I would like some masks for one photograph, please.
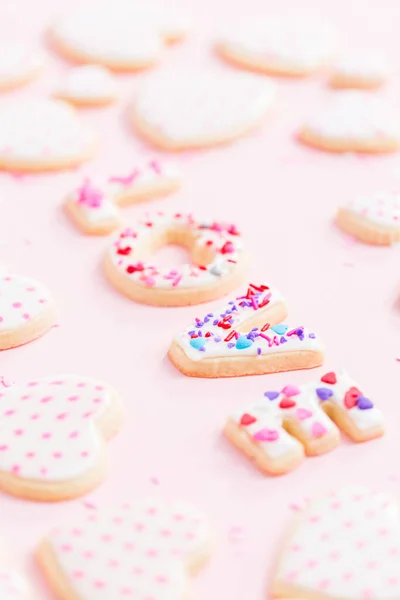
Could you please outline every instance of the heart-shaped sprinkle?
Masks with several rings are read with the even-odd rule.
[[[281,393],[288,397],[296,396],[297,395],[301,393],[301,391],[297,386],[291,385],[287,385],[282,389]]]
[[[330,372],[321,377],[321,381],[325,383],[333,385],[337,383],[337,378],[335,373],[334,372]]]
[[[329,399],[329,398],[333,396],[333,392],[331,389],[327,388],[317,388],[316,391],[316,393],[318,397],[321,401],[325,401]]]
[[[266,391],[264,394],[265,397],[272,401],[279,397],[280,393],[276,391]]]
[[[279,324],[271,327],[271,328],[275,333],[279,335],[283,335],[287,332],[288,328],[288,326],[284,324]]]
[[[247,413],[243,414],[240,420],[240,425],[247,426],[248,426],[256,422],[257,419],[251,415]]]
[[[296,417],[301,421],[305,420],[311,417],[313,413],[309,410],[304,408],[297,408],[296,413]]]
[[[280,401],[279,406],[280,408],[285,409],[294,408],[292,407],[296,406],[296,402],[289,398],[284,398]]]
[[[195,338],[192,338],[190,341],[190,345],[194,348],[198,350],[202,348],[204,346],[205,342],[205,341],[203,338],[199,337]]]
[[[362,395],[361,391],[357,388],[353,386],[349,388],[349,389],[346,393],[344,399],[344,404],[347,409],[350,409],[357,405],[357,403],[358,397]]]
[[[270,430],[266,428],[260,430],[253,435],[253,439],[257,441],[268,441],[270,442],[275,441],[279,439],[279,432],[276,430]]]
[[[253,341],[250,339],[245,335],[241,335],[237,341],[236,344],[236,349],[241,350],[241,349],[245,349],[249,347],[253,344]]]
[[[372,401],[366,397],[362,395],[358,397],[357,402],[357,407],[362,410],[366,410],[371,409],[375,406],[374,405]]]
[[[323,437],[327,432],[327,430],[325,426],[319,422],[314,422],[311,429],[312,436],[316,438]]]

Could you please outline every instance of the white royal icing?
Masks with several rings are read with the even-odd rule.
[[[117,87],[115,78],[106,68],[96,65],[84,65],[70,70],[67,74],[65,80],[58,90],[58,93],[64,97],[73,99],[92,100],[114,98],[117,92]]]
[[[14,81],[18,82],[21,80],[28,79],[41,69],[44,65],[44,58],[41,52],[24,45],[13,42],[2,42],[0,45],[0,86],[9,84],[12,85]]]
[[[191,360],[200,361],[209,358],[243,356],[247,355],[256,356],[301,350],[319,351],[322,347],[315,335],[302,327],[291,329],[285,324],[280,324],[271,326],[253,328],[249,331],[243,332],[246,322],[254,318],[261,319],[263,312],[268,312],[274,305],[285,302],[282,296],[277,290],[264,286],[257,286],[259,290],[250,287],[246,295],[240,296],[226,305],[221,306],[209,313],[202,319],[196,318],[194,322],[181,333],[176,336],[175,341],[184,351]],[[241,332],[236,331],[240,328]]]
[[[109,250],[109,255],[114,265],[126,278],[146,287],[153,288],[187,288],[200,287],[214,284],[232,273],[243,259],[243,244],[239,233],[234,225],[229,225],[212,222],[197,222],[191,214],[177,213],[173,215],[169,215],[159,212],[154,214],[149,214],[147,218],[132,227],[121,231],[118,238],[111,246]],[[203,251],[208,248],[215,253],[215,257],[209,265],[184,264],[181,268],[158,268],[141,259],[141,251],[152,238],[163,238],[168,231],[181,232],[183,236],[188,233],[194,241],[194,254],[198,251]]]
[[[394,192],[381,193],[373,196],[362,198],[358,198],[350,202],[345,206],[346,210],[358,215],[379,226],[400,228],[400,192]]]
[[[29,163],[30,161],[47,163],[53,160],[68,160],[84,156],[91,148],[95,141],[93,136],[77,117],[75,111],[65,103],[60,101],[41,98],[22,98],[0,104],[0,160],[14,160]]]
[[[49,291],[35,280],[18,275],[0,272],[0,334],[13,330],[26,325],[33,319],[38,318],[47,311],[49,306],[52,302],[52,298]]]
[[[222,36],[219,42],[226,50],[256,64],[262,65],[268,68],[285,71],[312,71],[320,67],[327,59],[332,51],[334,43],[334,36],[332,30],[325,24],[309,18],[299,17],[295,19],[269,16],[263,16],[256,19],[242,22],[234,29]]]
[[[184,71],[176,69],[158,73],[148,77],[139,91],[134,108],[136,117],[164,137],[173,142],[181,144],[222,139],[229,136],[236,131],[253,125],[267,112],[273,103],[275,87],[273,83],[257,75],[226,71]]]
[[[333,76],[350,78],[375,81],[376,80],[385,80],[390,74],[390,69],[386,60],[381,54],[368,51],[355,53],[350,52],[339,57],[332,65]]]
[[[13,474],[18,477],[38,481],[62,481],[80,476],[89,471],[97,462],[104,442],[94,422],[110,407],[111,399],[110,389],[94,379],[72,375],[57,375],[5,388],[0,393],[0,471]]]
[[[325,413],[322,407],[324,402],[332,403],[345,410],[348,417],[360,431],[366,431],[383,425],[383,416],[380,410],[373,406],[373,402],[362,395],[355,382],[345,373],[335,374],[331,373],[334,383],[328,383],[321,380],[300,386],[286,386],[280,391],[266,391],[263,400],[235,414],[232,418],[262,448],[266,455],[272,458],[288,454],[299,444],[284,428],[284,422],[293,422],[298,426],[307,439],[321,438],[337,430],[336,426]]]
[[[48,537],[58,564],[69,581],[75,594],[83,600],[100,600],[106,598],[120,600],[131,597],[137,600],[175,600],[182,598],[187,593],[188,575],[184,565],[207,548],[209,541],[208,524],[192,509],[182,504],[167,505],[159,500],[148,500],[125,506],[120,509],[107,513],[97,510],[91,510],[86,520],[71,527],[64,526]]]
[[[1,600],[28,600],[28,587],[20,574],[15,571],[6,570],[0,566],[0,596]]]
[[[350,600],[386,600],[397,598],[400,592],[399,560],[400,548],[400,518],[398,501],[389,495],[354,486],[335,491],[311,502],[301,515],[301,522],[296,527],[288,542],[275,579],[275,585],[290,585],[302,590],[304,594],[311,593],[333,598],[346,598]]]
[[[332,93],[327,104],[315,113],[306,124],[306,129],[321,137],[336,140],[356,140],[366,141],[388,137],[400,138],[400,120],[397,114],[379,97],[367,92],[353,91],[342,91]]]

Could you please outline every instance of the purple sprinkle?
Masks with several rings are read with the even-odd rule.
[[[312,339],[315,339],[316,337],[317,336],[313,333],[310,333],[308,337]]]
[[[235,306],[237,305],[233,305],[232,307],[232,311],[238,311],[237,307]]]
[[[213,317],[213,313],[209,313],[208,312],[207,317],[212,318]]]
[[[299,336],[304,333],[304,327],[300,327],[296,330],[296,334]]]
[[[331,389],[327,388],[317,388],[316,391],[316,393],[318,397],[321,401],[325,401],[329,399],[333,394],[333,392]]]
[[[280,394],[279,392],[273,391],[268,391],[264,393],[264,396],[271,400],[271,401],[276,399]]]
[[[257,349],[257,355],[260,355],[262,352],[262,350],[259,346]]]
[[[234,348],[232,347],[236,346],[236,344],[231,342],[227,344],[228,348]]]
[[[280,341],[281,344],[286,343],[288,340],[283,336],[281,336]]]
[[[233,305],[234,303],[234,301],[229,301],[228,303],[229,305]]]
[[[200,330],[198,333],[198,337],[202,337],[202,333]]]
[[[219,320],[217,319],[216,318],[213,322],[213,325],[216,326],[218,324]]]
[[[357,400],[357,407],[362,410],[372,409],[374,406],[373,402],[366,397],[364,396],[359,396]]]
[[[251,332],[259,330],[258,329],[258,327],[255,327],[251,329]]]
[[[191,336],[195,334],[195,330],[191,330],[193,331],[189,331],[188,334],[189,335]]]
[[[214,340],[214,341],[218,343],[222,341],[223,340],[219,337],[215,337]]]
[[[208,323],[210,319],[206,316],[204,319],[204,323]]]
[[[298,333],[297,335],[300,341],[303,341],[304,339],[304,334],[302,333]]]
[[[200,328],[205,324],[201,321],[200,321],[196,323],[196,327],[199,328]]]
[[[207,351],[206,350],[204,346],[202,347],[200,347],[199,350],[203,352]]]

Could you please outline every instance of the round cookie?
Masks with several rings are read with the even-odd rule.
[[[390,69],[388,63],[381,54],[368,51],[356,53],[356,52],[345,54],[337,59],[332,66],[329,82],[330,86],[334,88],[352,88],[369,90],[376,89],[385,84],[390,74]]]
[[[325,151],[336,152],[350,152],[381,153],[398,151],[400,144],[400,118],[397,112],[379,96],[364,92],[351,90],[332,93],[326,103],[310,117],[298,134],[298,140],[305,144]]]
[[[116,81],[112,74],[104,67],[96,65],[85,65],[71,69],[67,74],[64,80],[56,91],[54,96],[62,100],[64,100],[76,106],[91,107],[101,107],[115,102],[117,95],[117,86]]]
[[[28,46],[14,42],[2,42],[0,45],[0,91],[5,91],[14,89],[24,85],[37,78],[43,69],[44,63],[44,56],[39,50],[33,49]]]
[[[136,130],[147,140],[164,149],[173,151],[202,148],[229,142],[249,132],[261,123],[272,106],[275,94],[275,87],[273,83],[256,75],[228,71],[180,70],[173,69],[149,76],[141,88],[131,109],[131,120]]]
[[[52,170],[60,170],[74,167],[91,158],[97,149],[97,142],[94,136],[78,118],[73,108],[62,101],[33,97],[9,100],[5,100],[0,103],[0,169],[24,172],[36,172]]]
[[[263,16],[256,19],[239,23],[236,27],[222,35],[216,44],[216,51],[227,61],[239,67],[258,72],[274,75],[294,77],[304,77],[312,74],[326,64],[332,52],[334,44],[334,34],[324,23],[302,17],[296,18]]]

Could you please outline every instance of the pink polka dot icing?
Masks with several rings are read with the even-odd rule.
[[[86,520],[78,524],[61,528],[51,534],[48,540],[57,563],[69,581],[76,596],[83,600],[94,600],[103,599],[124,600],[129,597],[138,600],[176,600],[184,597],[188,582],[187,565],[199,564],[199,556],[204,555],[209,544],[208,524],[192,509],[180,504],[168,505],[159,500],[148,500],[107,513],[92,509]]]
[[[98,381],[85,378],[85,387],[82,387],[82,377],[71,375],[49,377],[5,388],[0,393],[0,472],[11,473],[21,478],[45,481],[62,481],[82,475],[96,465],[104,442],[101,437],[94,422],[101,417],[111,403],[111,394],[109,388],[100,386]]]
[[[33,319],[38,318],[48,309],[48,305],[53,301],[48,290],[43,286],[34,280],[18,275],[0,274],[0,333],[10,330],[17,329]]]
[[[400,227],[400,192],[391,192],[381,193],[374,196],[353,200],[346,205],[346,209],[358,215],[363,217],[377,225],[388,227]]]
[[[1,600],[27,600],[29,599],[27,586],[21,577],[18,573],[14,571],[4,570],[4,568],[0,568],[0,596]]]

